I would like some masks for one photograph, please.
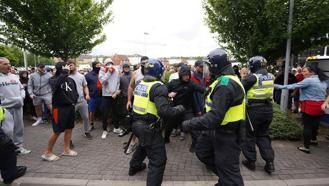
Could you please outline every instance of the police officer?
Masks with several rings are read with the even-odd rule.
[[[185,111],[185,108],[181,105],[174,107],[170,107],[168,100],[168,91],[166,86],[160,81],[163,71],[163,66],[159,60],[155,59],[151,59],[142,66],[142,70],[144,77],[140,83],[136,85],[134,91],[133,114],[133,121],[132,130],[139,140],[139,144],[131,159],[130,164],[129,175],[132,176],[146,168],[146,164],[142,162],[147,156],[149,158],[147,182],[147,186],[157,186],[161,185],[167,159],[164,141],[161,132],[161,126],[160,118],[169,117],[173,117]]]
[[[256,154],[255,143],[258,146],[261,156],[266,162],[264,169],[269,174],[275,171],[273,162],[274,158],[274,152],[271,145],[271,140],[269,136],[269,127],[271,123],[273,115],[272,101],[273,97],[274,81],[274,76],[265,69],[264,68],[267,62],[266,59],[260,56],[256,56],[249,59],[248,64],[249,68],[251,72],[242,82],[247,93],[247,113],[249,118],[247,121],[246,130],[247,134],[246,137],[246,141],[242,147],[242,151],[246,159],[242,161],[243,165],[254,172],[255,168]]]
[[[210,86],[206,100],[206,112],[203,116],[197,117],[184,121],[182,125],[184,130],[205,130],[198,139],[195,150],[196,154],[200,161],[206,164],[207,168],[213,171],[219,178],[217,185],[244,185],[240,170],[239,161],[240,151],[240,131],[244,124],[245,116],[245,95],[243,86],[234,71],[227,57],[227,53],[222,49],[215,49],[207,56],[210,63],[210,70],[212,74],[216,79]]]
[[[27,168],[24,166],[16,166],[17,160],[16,153],[15,151],[17,147],[14,144],[12,140],[9,135],[6,134],[3,129],[2,126],[3,121],[8,117],[12,117],[9,112],[6,112],[5,108],[0,107],[0,167],[1,175],[3,179],[3,183],[6,184],[11,184],[15,179],[24,175],[26,171]]]

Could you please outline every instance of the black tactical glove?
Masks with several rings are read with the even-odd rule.
[[[191,129],[189,125],[190,124],[190,120],[186,120],[182,122],[182,130],[185,132],[189,132]]]
[[[186,110],[184,106],[182,105],[178,105],[174,107],[174,108],[178,110],[178,112],[182,113],[183,112]]]

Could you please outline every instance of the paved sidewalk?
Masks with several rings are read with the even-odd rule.
[[[75,179],[81,181],[82,185],[95,185],[96,181],[104,180],[111,181],[104,185],[116,182],[131,185],[130,181],[145,183],[147,171],[143,171],[132,177],[128,176],[129,161],[132,156],[123,154],[123,143],[127,141],[129,136],[119,138],[112,131],[104,141],[100,137],[102,132],[100,123],[96,123],[96,129],[92,133],[94,140],[87,140],[83,135],[82,124],[77,124],[73,136],[73,141],[75,145],[75,150],[80,154],[76,157],[61,157],[59,161],[53,162],[46,162],[41,160],[41,156],[47,145],[47,141],[52,130],[50,124],[45,124],[35,127],[31,127],[31,122],[26,120],[25,133],[25,147],[32,150],[31,154],[18,157],[18,164],[28,166],[28,170],[26,176],[18,180],[29,180],[34,179],[40,181],[41,178],[62,178],[57,180]],[[329,185],[329,180],[324,178],[329,178],[329,141],[320,138],[320,145],[311,149],[312,154],[306,154],[297,150],[296,147],[301,145],[301,142],[276,141],[273,142],[276,157],[275,162],[276,173],[269,175],[263,171],[264,161],[259,159],[256,164],[256,171],[252,172],[241,166],[242,175],[247,185],[254,185],[268,180],[277,185],[289,185],[289,180],[300,180],[298,179],[310,180],[314,179],[320,181],[324,185]],[[206,169],[204,165],[197,159],[195,155],[189,152],[190,136],[185,141],[181,141],[177,138],[172,138],[172,142],[166,146],[168,159],[164,176],[164,185],[184,185],[193,181],[198,181],[199,185],[210,185],[216,182],[217,177]],[[63,150],[63,135],[61,135],[56,144],[54,150],[55,154],[60,155]],[[42,181],[43,184],[52,179],[46,179],[46,182]]]
[[[91,180],[71,179],[49,178],[38,178],[24,177],[18,180],[12,185],[31,186],[42,186],[46,185],[57,186],[64,186],[62,185],[69,186],[132,186],[130,185],[139,186],[145,186],[145,181],[122,181],[100,180]],[[329,178],[318,178],[316,179],[301,179],[279,180],[253,180],[245,181],[245,186],[306,186],[308,185],[327,186],[329,182]],[[205,186],[214,185],[214,181],[164,181],[161,186]]]

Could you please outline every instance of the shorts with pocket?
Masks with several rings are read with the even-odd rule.
[[[74,128],[75,114],[75,106],[73,105],[67,105],[69,106],[54,107],[53,110],[52,125],[54,133],[59,133],[63,132],[67,129],[72,129]]]
[[[42,105],[43,101],[46,105],[48,105],[52,103],[52,94],[48,94],[40,96],[35,96],[33,100],[33,105],[36,106]]]

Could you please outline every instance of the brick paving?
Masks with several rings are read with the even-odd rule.
[[[111,132],[104,141],[100,137],[102,132],[100,123],[96,122],[96,130],[92,131],[93,140],[87,140],[83,135],[82,124],[77,124],[73,134],[73,141],[75,145],[75,150],[80,154],[76,157],[61,157],[59,161],[53,162],[46,162],[41,160],[41,156],[47,145],[47,141],[52,130],[50,124],[43,124],[36,127],[31,127],[32,121],[25,120],[25,147],[32,150],[31,154],[18,157],[18,164],[28,166],[28,170],[26,177],[66,178],[71,179],[106,180],[120,180],[124,181],[145,180],[147,171],[143,171],[132,177],[128,177],[129,162],[132,156],[123,154],[123,143],[128,140],[128,136],[120,138]],[[276,172],[270,176],[263,171],[264,161],[259,159],[256,164],[257,167],[255,172],[251,172],[241,165],[241,169],[244,180],[278,180],[318,178],[329,178],[329,142],[321,135],[319,146],[311,148],[312,154],[306,154],[298,151],[296,147],[302,145],[301,141],[294,142],[286,141],[274,141],[273,145],[275,152],[275,160]],[[171,143],[166,145],[168,159],[164,176],[164,181],[216,181],[217,177],[206,169],[204,165],[197,159],[195,155],[189,152],[190,136],[185,141],[181,141],[177,138],[172,138]],[[60,155],[63,150],[63,135],[61,135],[56,144],[54,150],[55,154]]]

